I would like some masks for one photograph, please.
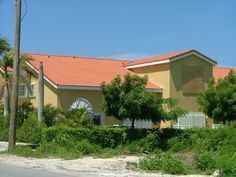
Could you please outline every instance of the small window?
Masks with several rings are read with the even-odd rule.
[[[28,95],[31,97],[35,97],[35,84],[31,84],[30,86],[30,90],[28,90]]]
[[[18,92],[19,97],[27,97],[27,90],[25,85],[19,85]]]
[[[96,125],[101,125],[101,116],[99,115],[94,115],[93,118],[93,123]]]

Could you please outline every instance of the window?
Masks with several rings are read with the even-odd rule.
[[[88,114],[92,117],[94,113],[93,110],[93,108],[90,102],[87,100],[83,98],[78,98],[74,100],[70,107],[70,109],[77,109],[86,108],[88,112]]]
[[[29,97],[35,97],[35,84],[31,84],[30,86],[30,90],[28,90],[28,93]]]
[[[19,97],[35,97],[35,84],[32,84],[28,86],[26,85],[19,85],[18,92]]]
[[[94,112],[93,119],[92,120],[95,125],[99,125],[103,126],[105,123],[105,113],[103,112],[96,112],[95,114]]]
[[[27,89],[25,85],[19,85],[18,92],[19,97],[27,97]]]
[[[101,125],[101,116],[99,115],[94,115],[93,118],[93,123],[96,125]]]
[[[206,116],[202,113],[191,113],[187,114],[187,115],[183,117],[179,117],[176,125],[172,126],[175,128],[180,128],[180,129],[196,127],[205,127],[206,121]]]

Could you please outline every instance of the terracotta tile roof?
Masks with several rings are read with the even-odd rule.
[[[10,72],[14,71],[13,70],[13,68],[9,67],[7,67],[7,71]],[[1,65],[0,67],[1,71],[3,71],[3,67]]]
[[[126,60],[103,59],[97,58],[76,57],[70,56],[47,55],[43,54],[29,54],[34,59],[28,62],[32,67],[38,70],[40,61],[42,61],[44,66],[44,71],[46,78],[50,80],[53,84],[57,85],[74,86],[90,86],[95,87],[100,86],[101,82],[105,81],[105,82],[109,83],[112,79],[118,75],[125,76],[127,73],[134,74],[133,72],[128,70],[123,66],[130,61]],[[147,87],[149,89],[159,89],[160,87],[156,85],[151,82],[148,82]]]
[[[130,66],[142,64],[153,62],[165,60],[171,59],[170,60],[180,56],[183,55],[194,52],[201,56],[203,56],[203,57],[208,59],[209,60],[214,63],[215,63],[217,62],[213,60],[199,52],[193,49],[188,49],[190,50],[187,50],[176,52],[171,53],[163,55],[151,57],[150,58],[146,58],[127,63],[126,66]]]
[[[213,76],[216,80],[221,79],[222,79],[226,76],[227,76],[231,69],[232,70],[235,72],[236,72],[236,68],[231,68],[217,67],[213,67]]]

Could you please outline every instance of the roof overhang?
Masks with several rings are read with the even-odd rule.
[[[195,51],[193,51],[188,53],[187,53],[180,56],[175,57],[171,58],[158,61],[149,62],[145,63],[130,65],[131,66],[126,66],[127,69],[131,69],[143,67],[156,65],[160,64],[169,63],[183,58],[191,55],[194,55],[211,64],[214,66],[218,63],[217,62]]]
[[[51,85],[56,89],[65,90],[86,90],[101,91],[101,87],[99,86],[87,86],[71,85],[61,85],[53,83],[50,79],[45,76],[44,75],[44,79]],[[146,91],[149,92],[160,92],[160,94],[163,90],[164,89],[154,88],[147,88]],[[38,74],[39,74],[39,71],[33,66],[28,62],[26,62],[27,66],[28,66],[34,71]]]

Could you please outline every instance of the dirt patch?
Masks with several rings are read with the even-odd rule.
[[[177,152],[179,153],[175,153],[175,156],[179,157],[181,159],[187,164],[193,167],[196,167],[196,162],[195,164],[196,160],[196,157],[193,153],[189,152]]]
[[[138,156],[121,156],[110,158],[104,158],[84,157],[80,159],[71,160],[55,159],[49,159],[41,158],[43,159],[29,158],[20,157],[9,155],[0,155],[0,162],[3,163],[15,165],[30,168],[34,168],[41,169],[62,174],[77,176],[81,175],[82,176],[90,175],[95,176],[123,177],[174,177],[174,175],[164,175],[156,173],[148,173],[141,171],[133,171],[126,168],[128,163],[137,163],[140,157]],[[185,177],[204,177],[204,175],[190,175]],[[180,177],[182,176],[177,176]]]

